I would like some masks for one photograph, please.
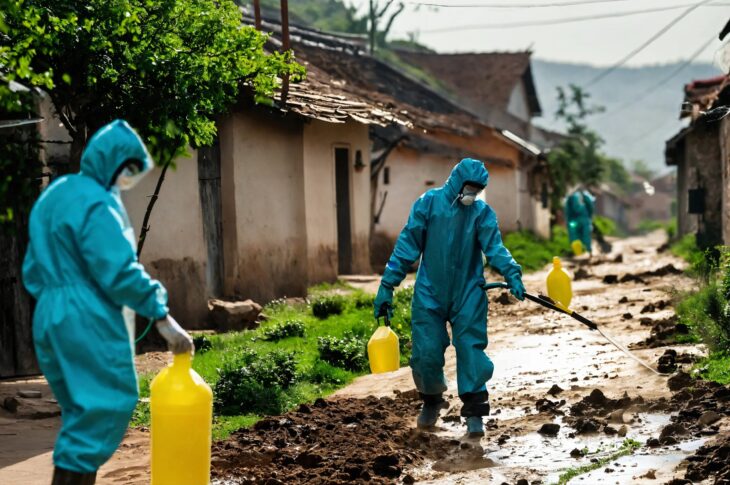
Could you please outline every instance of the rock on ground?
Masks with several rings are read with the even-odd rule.
[[[233,302],[215,299],[213,299],[208,302],[210,321],[216,326],[219,331],[236,331],[256,328],[258,325],[257,320],[262,310],[262,306],[252,300],[238,301]]]

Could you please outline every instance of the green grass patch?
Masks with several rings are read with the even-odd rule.
[[[623,456],[631,454],[637,449],[641,447],[641,443],[631,439],[625,439],[619,448],[605,456],[599,458],[594,462],[578,467],[572,467],[563,472],[558,479],[557,485],[564,485],[569,483],[574,478],[600,468],[609,463]]]
[[[350,288],[340,282],[333,285],[320,285],[310,290],[311,303],[290,304],[282,300],[273,301],[263,309],[269,319],[255,330],[212,335],[206,335],[210,347],[205,353],[196,353],[192,366],[214,390],[215,413],[213,430],[215,438],[224,438],[237,429],[249,426],[265,415],[283,413],[302,403],[326,396],[351,382],[354,378],[367,372],[366,343],[379,324],[373,317],[372,296]],[[410,305],[414,291],[410,288],[395,292],[392,327],[401,340],[401,363],[406,364],[410,356]],[[131,425],[138,426],[149,426],[149,403],[139,402]],[[140,379],[140,397],[149,397],[149,383],[153,375],[142,375]],[[315,302],[325,302],[326,311],[319,308],[315,316]],[[330,342],[326,349],[319,343],[324,341]],[[341,352],[338,358],[333,357],[332,352]]]
[[[519,231],[505,234],[503,240],[504,244],[510,251],[515,259],[522,267],[524,272],[531,272],[541,269],[552,260],[554,256],[566,257],[572,255],[566,229],[557,225],[553,230],[553,236],[551,240],[544,239],[529,231]]]
[[[689,267],[687,273],[692,276],[708,280],[717,269],[720,253],[718,250],[703,250],[699,248],[696,242],[696,238],[694,234],[688,234],[671,245],[670,249],[673,254],[683,259],[689,263]]]
[[[214,440],[223,439],[227,438],[231,434],[236,431],[243,428],[249,428],[262,418],[260,415],[250,414],[245,415],[229,416],[214,416],[212,430],[212,435]]]
[[[139,393],[140,399],[136,406],[130,421],[130,426],[133,427],[149,426],[150,420],[150,411],[148,399],[150,395],[150,384],[155,374],[140,374],[138,378]]]
[[[730,352],[724,351],[720,351],[718,352],[713,352],[707,357],[698,362],[695,367],[699,372],[699,374],[703,379],[716,382],[725,385],[730,384]]]

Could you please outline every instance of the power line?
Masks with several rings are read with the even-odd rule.
[[[599,82],[614,71],[623,65],[653,43],[668,31],[675,25],[699,7],[712,1],[713,0],[704,0],[688,8],[663,27],[638,47],[625,56],[617,62],[600,73],[583,86],[585,88],[589,87]]]
[[[636,10],[579,16],[531,21],[510,22],[502,23],[480,24],[473,24],[432,29],[420,30],[419,33],[424,34],[428,34],[449,33],[457,31],[500,29],[553,25],[612,18],[622,17],[681,9],[682,8],[699,6],[695,3],[690,4],[684,4],[662,7],[658,7]],[[706,5],[707,6],[730,6],[730,3],[725,2]],[[712,0],[705,0],[703,4],[707,2]]]
[[[604,116],[601,118],[608,118],[618,113],[631,106],[636,102],[642,99],[670,81],[686,68],[709,47],[715,39],[714,33],[709,39],[686,60],[676,68],[667,76],[655,84],[648,88],[632,99],[623,103],[616,108],[610,111]]]
[[[410,5],[445,8],[501,8],[506,9],[529,8],[543,8],[600,4],[622,2],[632,1],[630,0],[574,0],[570,1],[543,3],[518,3],[506,4],[502,3],[470,4],[448,4],[425,2],[409,1]]]
[[[640,135],[630,139],[623,138],[616,144],[625,147],[632,146],[636,143],[641,141],[645,141],[646,137],[666,128],[668,128],[670,124],[678,123],[680,121],[670,118],[664,122],[659,124],[644,132]]]

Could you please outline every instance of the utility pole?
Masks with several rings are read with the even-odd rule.
[[[260,0],[253,0],[254,11],[255,23],[255,29],[261,31],[262,29],[262,24],[261,15],[260,4]]]
[[[288,0],[281,0],[280,5],[281,13],[282,35],[282,48],[285,53],[290,50],[289,18],[288,13]],[[282,105],[285,105],[288,94],[289,86],[289,75],[285,73],[282,84],[281,101]]]

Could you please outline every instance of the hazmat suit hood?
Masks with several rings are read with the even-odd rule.
[[[101,185],[107,189],[111,187],[125,162],[129,160],[139,160],[142,164],[141,173],[149,172],[153,168],[154,163],[143,142],[139,136],[125,120],[116,120],[100,128],[92,137],[88,143],[82,155],[81,162],[81,173],[95,180]]]
[[[449,198],[454,198],[459,194],[466,183],[470,183],[478,186],[487,187],[489,177],[488,172],[483,163],[477,159],[465,158],[458,163],[453,169],[449,177],[444,186],[445,190]]]

